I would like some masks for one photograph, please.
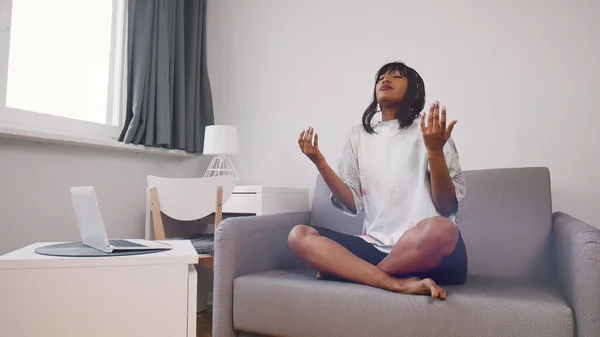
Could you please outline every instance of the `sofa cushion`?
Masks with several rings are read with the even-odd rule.
[[[467,188],[466,197],[461,201],[456,220],[464,239],[467,250],[469,274],[483,276],[530,280],[537,279],[546,279],[552,276],[551,259],[551,244],[552,208],[549,171],[545,168],[512,168],[508,169],[499,169],[464,171]]]
[[[358,284],[318,280],[314,278],[315,272],[308,270],[277,270],[237,277],[234,281],[233,323],[236,330],[271,336],[303,337],[308,336],[376,336],[380,337],[415,336],[531,336],[557,337],[573,336],[574,326],[571,310],[560,294],[553,288],[491,278],[473,277],[465,285],[449,287],[447,301],[434,300],[427,296],[402,295]]]

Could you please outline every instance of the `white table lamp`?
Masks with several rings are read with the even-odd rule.
[[[208,177],[228,175],[234,176],[239,179],[238,175],[231,160],[227,155],[234,155],[239,153],[239,143],[237,129],[235,126],[225,125],[213,125],[205,127],[205,132],[203,154],[208,155],[215,155],[204,175],[204,177]]]

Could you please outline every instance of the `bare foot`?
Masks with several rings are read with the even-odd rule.
[[[430,295],[434,298],[439,298],[442,300],[446,300],[447,294],[445,290],[437,285],[431,278],[426,278],[421,280],[417,280],[409,283],[405,286],[405,292],[403,293],[409,294],[413,294]]]
[[[425,295],[430,295],[434,298],[439,298],[442,300],[446,300],[447,294],[445,290],[437,285],[431,278],[422,279],[415,277],[411,277],[409,278],[391,278],[391,279],[385,289],[391,291],[404,294]],[[323,279],[320,272],[316,275],[316,279]]]
[[[425,295],[430,295],[434,298],[439,298],[442,300],[446,300],[447,294],[445,290],[437,285],[432,279],[428,278],[424,279],[420,279],[416,277],[400,279],[395,279],[391,286],[389,290],[404,294]]]

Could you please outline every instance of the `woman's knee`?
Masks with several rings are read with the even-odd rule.
[[[429,250],[440,250],[441,248],[443,254],[450,254],[454,248],[458,240],[458,230],[455,224],[447,218],[441,217],[435,217],[423,220],[418,225],[421,229],[416,237],[416,244],[420,247]]]
[[[291,249],[297,252],[301,250],[304,246],[306,237],[310,235],[318,235],[318,232],[312,227],[305,225],[297,225],[293,227],[288,236],[288,243]]]

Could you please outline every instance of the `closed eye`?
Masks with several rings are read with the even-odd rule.
[[[395,78],[404,78],[404,76],[400,75],[395,75],[391,77]],[[380,81],[384,79],[384,76],[380,76],[382,77],[379,77],[378,81]]]

